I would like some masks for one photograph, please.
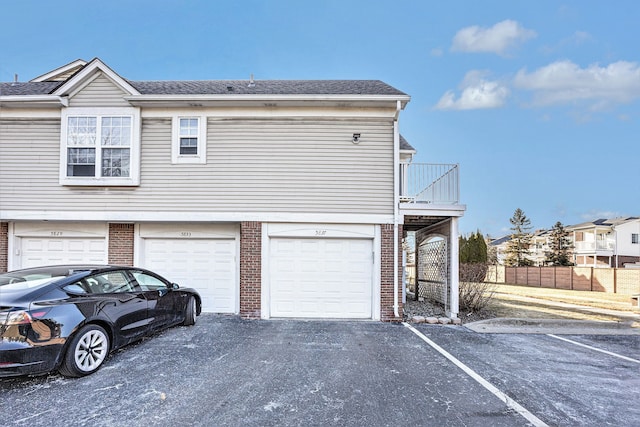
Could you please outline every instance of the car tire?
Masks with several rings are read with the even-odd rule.
[[[197,306],[196,304],[195,297],[191,296],[188,301],[186,305],[185,312],[185,317],[183,323],[184,326],[191,326],[195,324],[197,315],[196,310]]]
[[[109,353],[110,345],[109,337],[105,329],[97,325],[91,324],[83,327],[73,336],[65,354],[62,364],[59,371],[62,375],[69,377],[80,377],[91,374],[98,370],[101,366]]]

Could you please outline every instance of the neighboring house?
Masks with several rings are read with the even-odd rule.
[[[551,230],[536,230],[533,234],[530,247],[529,259],[531,259],[533,266],[544,266],[546,263],[547,254],[550,250],[549,245],[549,240],[551,236]]]
[[[487,244],[495,249],[497,264],[500,265],[505,265],[506,254],[508,243],[512,238],[508,235],[492,240]]]
[[[601,219],[567,227],[568,232],[572,232],[574,248],[574,261],[577,266],[608,267],[624,267],[624,265],[640,262],[640,217],[626,217],[625,218]]]
[[[640,217],[626,217],[611,219],[600,219],[566,227],[573,247],[572,251],[574,265],[581,267],[636,267],[640,260]],[[551,234],[551,230],[538,230],[533,234],[530,248],[529,257],[535,266],[541,266],[545,265],[546,254],[549,250],[549,241]],[[505,252],[511,236],[506,236],[491,241],[490,245],[496,247],[499,264],[504,265]]]
[[[458,203],[457,165],[412,164],[415,151],[399,133],[398,118],[411,97],[380,81],[275,81],[247,80],[223,81],[128,81],[97,58],[88,62],[77,60],[28,82],[0,83],[0,271],[39,265],[67,263],[105,263],[135,265],[155,270],[183,286],[195,287],[203,296],[203,311],[240,314],[243,318],[357,318],[383,320],[402,320],[402,237],[408,231],[419,231],[424,240],[435,236],[451,241],[445,267],[449,272],[450,316],[457,315],[457,222],[466,208]],[[430,183],[414,176],[432,176]]]

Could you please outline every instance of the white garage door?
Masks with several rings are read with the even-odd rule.
[[[161,275],[183,287],[190,287],[196,289],[202,297],[202,308],[204,312],[225,313],[237,313],[236,271],[235,258],[236,244],[234,239],[182,239],[144,238],[144,257],[143,266]]]
[[[373,241],[368,239],[324,239],[302,238],[270,238],[270,317],[333,318],[372,318],[372,308]]]
[[[21,268],[27,268],[36,266],[60,264],[104,264],[107,258],[106,251],[106,240],[103,238],[65,238],[49,237],[45,238],[39,237],[23,237],[21,240]]]

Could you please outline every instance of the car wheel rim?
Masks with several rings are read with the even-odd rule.
[[[108,340],[103,332],[96,330],[92,330],[82,336],[76,347],[74,356],[75,356],[76,367],[81,370],[87,372],[97,369],[102,363],[106,357],[108,350]]]

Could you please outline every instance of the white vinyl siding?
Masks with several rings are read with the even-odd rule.
[[[101,74],[85,86],[77,93],[70,97],[69,103],[69,107],[130,107],[131,105],[122,98],[127,94],[115,85],[106,77]]]
[[[352,214],[393,214],[393,126],[391,120],[329,120],[313,119],[285,120],[207,119],[207,164],[172,164],[172,118],[142,118],[140,186],[122,191],[107,191],[103,188],[60,186],[58,178],[60,163],[60,120],[0,120],[0,154],[4,160],[0,174],[0,204],[3,210],[56,210],[156,212],[161,211],[204,212],[272,212]],[[361,133],[360,144],[352,144],[352,133]]]
[[[57,197],[63,195],[62,188],[59,184],[60,144],[60,119],[16,119],[4,120],[0,118],[0,156],[2,163],[0,170],[0,210],[19,209],[43,209]],[[72,205],[66,209],[73,209]]]

